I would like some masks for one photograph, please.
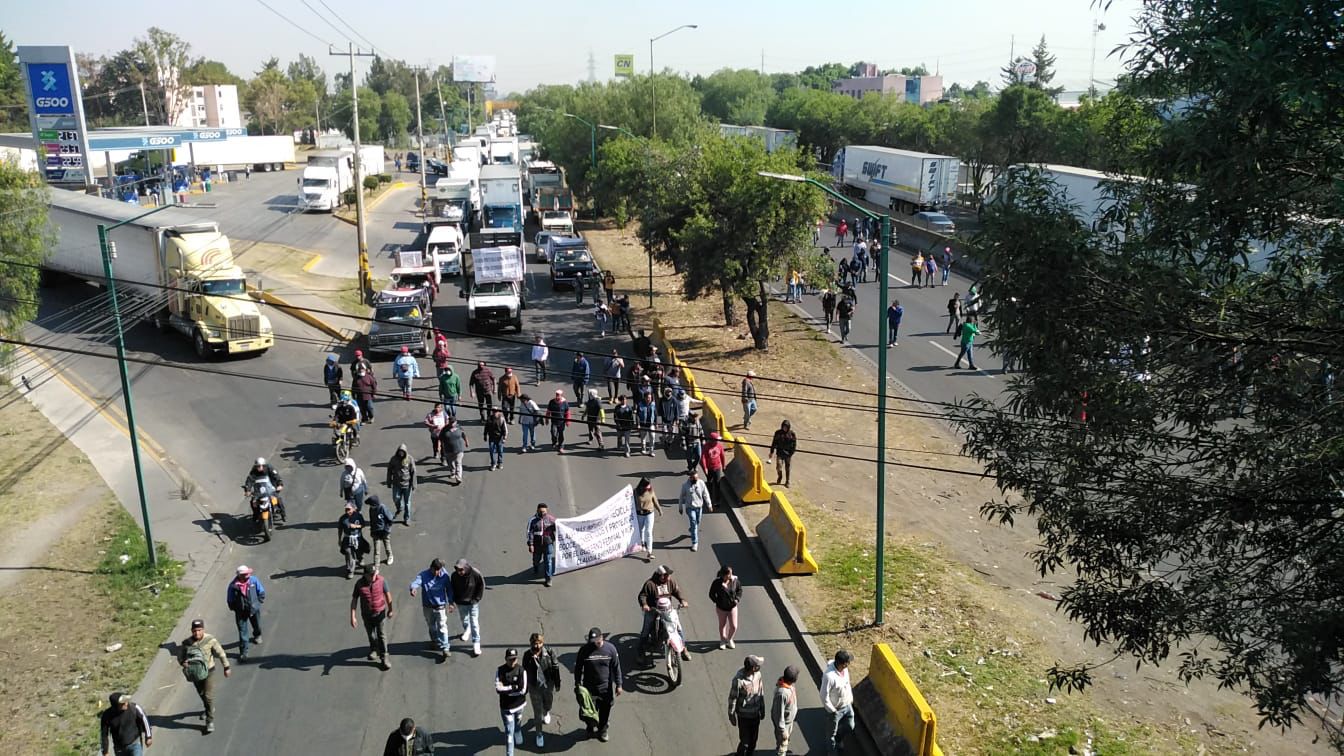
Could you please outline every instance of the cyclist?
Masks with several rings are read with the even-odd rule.
[[[349,390],[343,390],[340,395],[340,400],[333,407],[332,419],[337,423],[348,425],[352,433],[351,440],[351,446],[359,444],[359,430],[361,422],[361,415],[358,404],[354,400]]]

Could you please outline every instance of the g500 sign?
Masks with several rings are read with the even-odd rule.
[[[74,115],[76,111],[73,99],[71,83],[68,66],[63,63],[28,63],[27,69],[30,86],[34,101],[34,112],[38,115],[46,116],[53,115]]]

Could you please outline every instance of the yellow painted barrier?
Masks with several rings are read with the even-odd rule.
[[[936,715],[905,670],[888,644],[874,644],[867,680],[883,707],[884,720],[878,730],[889,728],[890,732],[873,732],[880,740],[896,737],[903,738],[916,756],[941,756],[941,749],[936,745],[937,729]]]
[[[764,467],[755,450],[741,438],[733,438],[733,457],[726,467],[725,473],[743,503],[749,504],[764,503],[771,500],[772,489],[765,481]]]
[[[687,364],[679,360],[677,364],[681,372],[683,386],[688,390],[688,395],[697,400],[702,400],[703,398],[693,373]]]
[[[351,340],[352,334],[345,333],[303,309],[295,306],[269,292],[248,287],[252,295],[273,306],[288,315],[324,333],[334,339],[345,341]]]
[[[706,421],[706,433],[713,432],[719,433],[721,439],[726,443],[732,439],[731,435],[727,430],[726,419],[712,398],[705,396],[703,400],[703,416]]]
[[[806,530],[785,495],[776,489],[769,497],[770,504],[767,516],[756,526],[756,532],[777,572],[782,575],[815,574],[818,570],[818,565],[808,550],[806,542]]]

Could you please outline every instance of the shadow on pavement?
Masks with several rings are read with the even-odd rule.
[[[488,591],[500,585],[526,585],[534,583],[540,585],[544,575],[533,576],[531,567],[527,567],[511,575],[507,575],[485,576],[485,582]]]
[[[297,570],[289,570],[272,574],[269,579],[275,580],[293,578],[318,577],[345,578],[346,572],[344,565],[320,565]]]
[[[255,666],[264,669],[288,669],[302,671],[308,671],[321,666],[323,676],[329,675],[334,667],[360,667],[368,664],[364,658],[367,653],[367,645],[323,654],[281,654],[260,656],[247,666]]]
[[[320,467],[334,467],[338,465],[329,442],[307,442],[298,444],[282,449],[279,453],[281,458],[295,465],[306,465]]]
[[[192,711],[171,715],[165,715],[147,714],[151,727],[172,730],[191,730],[204,731],[204,723],[202,710],[198,709]]]
[[[474,755],[503,744],[504,734],[501,727],[491,727],[469,730],[461,729],[433,734],[434,754],[453,754]],[[547,750],[555,750],[548,747]]]

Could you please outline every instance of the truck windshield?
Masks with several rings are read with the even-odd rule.
[[[545,211],[543,215],[543,219],[549,221],[564,221],[569,219],[567,213],[559,211]]]
[[[382,305],[377,308],[375,314],[375,319],[380,320],[386,320],[399,321],[417,319],[421,318],[421,310],[419,306],[414,304],[402,304],[400,305]]]
[[[555,250],[554,254],[556,262],[590,262],[591,258],[587,249],[562,249]]]
[[[509,282],[486,282],[473,284],[472,295],[508,295],[513,293],[512,286]]]
[[[488,217],[488,225],[492,227],[512,227],[515,215],[512,208],[507,207],[491,208]]]
[[[245,283],[243,279],[224,279],[220,280],[206,280],[202,281],[202,290],[205,295],[233,295],[245,293]]]
[[[319,178],[304,178],[302,185],[305,188],[325,188],[329,185],[329,181],[327,179]]]

